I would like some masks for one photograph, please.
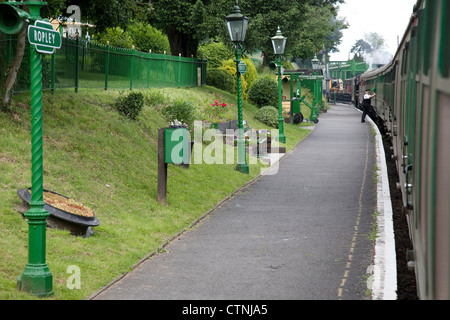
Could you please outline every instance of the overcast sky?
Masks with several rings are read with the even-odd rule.
[[[380,34],[385,39],[387,46],[387,51],[393,56],[397,49],[397,35],[401,41],[406,29],[415,4],[418,0],[345,0],[345,3],[340,5],[338,16],[345,17],[347,21],[350,25],[348,29],[344,30],[341,44],[339,47],[340,52],[331,54],[331,61],[344,61],[348,59],[350,50],[357,40],[364,39],[364,35],[373,32]]]

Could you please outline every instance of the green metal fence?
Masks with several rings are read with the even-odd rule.
[[[62,47],[52,55],[43,55],[43,90],[53,90],[63,88],[74,88],[76,92],[81,88],[126,89],[138,89],[160,87],[183,87],[204,85],[206,80],[206,60],[201,59],[140,52],[133,49],[123,49],[78,39],[63,38]],[[8,36],[0,33],[0,81],[4,81],[9,63],[14,58],[17,41],[14,37]],[[27,44],[25,54],[14,91],[30,91],[29,76],[29,47]]]
[[[369,65],[364,62],[358,61],[348,60],[350,61],[330,61],[329,66],[330,78],[337,78],[342,80],[345,82],[346,79],[352,78],[359,74],[363,73],[369,69]]]

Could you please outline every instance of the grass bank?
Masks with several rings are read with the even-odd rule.
[[[234,165],[191,165],[189,170],[170,165],[168,171],[168,205],[162,205],[157,202],[157,129],[169,125],[155,106],[147,103],[136,121],[131,121],[117,113],[112,106],[119,95],[120,91],[83,90],[78,93],[60,90],[54,95],[45,92],[43,99],[44,121],[44,187],[48,189],[70,197],[91,207],[100,221],[100,226],[94,228],[94,234],[90,238],[75,237],[64,231],[56,229],[47,229],[47,263],[53,275],[54,294],[47,299],[85,299],[120,275],[131,270],[133,265],[148,254],[155,251],[175,235],[184,230],[230,194],[259,175],[263,164],[251,164],[249,176],[234,171]],[[31,295],[18,291],[16,284],[17,278],[23,271],[28,259],[28,226],[26,220],[14,208],[22,202],[16,194],[18,189],[29,187],[31,183],[30,99],[29,94],[15,96],[11,114],[0,113],[0,228],[2,232],[0,239],[0,299],[38,299]],[[151,95],[156,90],[168,100],[178,98],[187,99],[199,104],[210,103],[219,95],[236,106],[235,96],[209,87],[184,89],[154,89],[143,93]],[[286,125],[287,149],[291,149],[310,132],[301,127]],[[77,265],[81,271],[81,289],[68,289],[67,281],[71,274],[67,273],[68,266]],[[252,118],[258,108],[245,102],[244,117],[253,128],[266,128]]]

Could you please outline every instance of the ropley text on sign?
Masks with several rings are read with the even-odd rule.
[[[61,36],[59,32],[55,31],[50,23],[43,21],[37,20],[35,24],[28,27],[28,38],[31,45],[35,45],[38,52],[48,54],[53,54],[54,50],[61,48]]]

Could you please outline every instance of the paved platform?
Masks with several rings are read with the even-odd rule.
[[[276,175],[264,175],[237,193],[208,216],[205,220],[166,246],[165,251],[143,262],[134,270],[91,297],[91,299],[209,300],[349,300],[396,299],[395,262],[389,191],[387,185],[383,150],[380,146],[381,140],[369,121],[364,124],[360,122],[361,113],[350,105],[337,104],[320,117],[320,121],[310,135],[293,150],[281,159]],[[372,226],[376,221],[379,225],[377,242],[373,240]]]

